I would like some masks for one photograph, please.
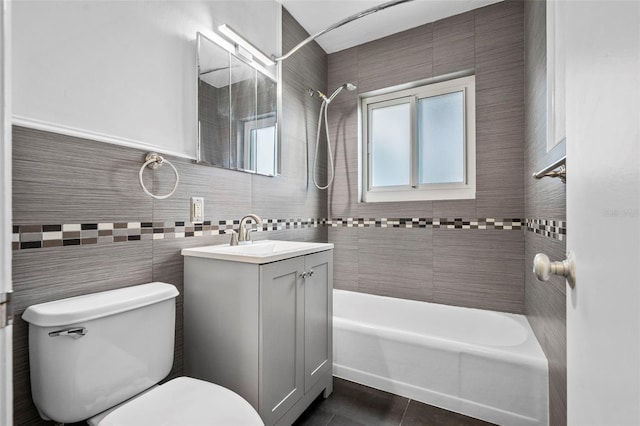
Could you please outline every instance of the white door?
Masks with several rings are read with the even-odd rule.
[[[577,283],[575,289],[567,288],[567,306],[568,424],[573,425],[640,425],[640,140],[640,1],[566,1],[566,45],[567,214],[568,230],[567,248],[574,253],[577,267]]]
[[[12,236],[11,217],[11,187],[12,183],[11,162],[11,151],[10,90],[9,45],[10,41],[9,34],[10,29],[9,22],[9,0],[0,0],[0,151],[1,157],[0,186],[0,304],[1,304],[12,287],[11,278],[11,241]],[[5,318],[2,307],[0,306],[0,425],[11,425],[13,421],[12,401],[12,325],[4,326]]]

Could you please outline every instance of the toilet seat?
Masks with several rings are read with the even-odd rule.
[[[264,426],[263,422],[253,407],[244,399],[232,391],[221,386],[200,380],[186,377],[179,377],[154,388],[149,391],[117,408],[94,424],[101,426],[201,426],[210,425],[239,426]]]

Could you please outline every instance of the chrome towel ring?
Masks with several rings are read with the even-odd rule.
[[[179,175],[177,169],[167,160],[159,154],[150,152],[146,155],[144,164],[142,166],[139,172],[139,182],[142,188],[145,193],[153,198],[158,199],[164,199],[168,198],[174,194],[178,186],[179,180]],[[154,170],[160,167],[165,164],[167,164],[173,169],[176,178],[174,187],[168,194],[164,195],[155,195],[148,191],[143,182],[143,173],[146,167],[148,167]]]

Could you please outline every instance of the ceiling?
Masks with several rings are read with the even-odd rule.
[[[502,0],[415,0],[410,2],[397,5],[359,19],[323,35],[316,40],[327,53],[333,53],[405,30],[491,4]],[[314,34],[341,20],[359,12],[386,2],[389,0],[278,0],[310,34]]]

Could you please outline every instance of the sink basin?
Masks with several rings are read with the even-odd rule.
[[[185,249],[182,250],[182,256],[190,256],[258,264],[268,263],[327,250],[333,249],[333,244],[327,243],[301,242],[274,240],[254,241],[252,244],[233,246],[227,244]]]

